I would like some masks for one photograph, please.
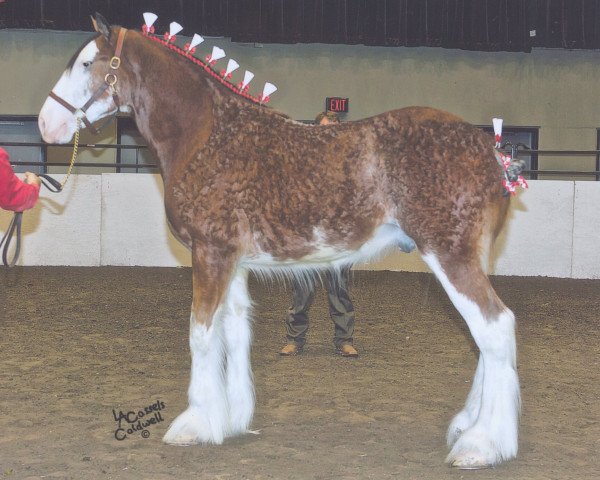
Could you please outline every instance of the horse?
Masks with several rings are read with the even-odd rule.
[[[356,121],[324,126],[307,125],[235,93],[188,59],[142,33],[111,25],[98,13],[92,18],[96,32],[74,55],[39,112],[39,127],[45,142],[68,143],[82,120],[87,125],[117,112],[129,112],[158,161],[163,182],[166,215],[174,235],[190,249],[192,260],[192,297],[189,338],[191,369],[187,408],[172,422],[162,441],[173,445],[215,444],[250,431],[255,402],[250,356],[251,341],[249,273],[297,278],[326,269],[337,270],[395,249],[408,250],[414,244],[467,324],[480,353],[472,385],[465,404],[448,426],[448,463],[459,468],[485,468],[517,456],[520,389],[516,366],[515,316],[494,291],[487,275],[491,247],[506,219],[510,196],[503,195],[502,174],[492,136],[450,113],[427,107],[408,107]]]

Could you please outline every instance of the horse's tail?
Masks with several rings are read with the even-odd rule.
[[[502,183],[504,190],[504,196],[512,195],[516,194],[517,187],[528,188],[527,182],[521,174],[524,170],[526,166],[525,161],[515,158],[508,154],[505,154],[496,148],[495,151],[495,157],[502,170],[504,178],[503,178]]]
[[[526,163],[523,159],[512,158],[506,172],[508,178],[510,182],[517,181],[522,172],[526,167]]]
[[[526,163],[524,160],[516,158],[510,158],[510,156],[502,154],[503,153],[496,149],[495,154],[497,162],[502,166],[506,163],[508,158],[508,165],[505,166],[504,169],[507,180],[513,182],[517,181],[522,172],[526,167]]]

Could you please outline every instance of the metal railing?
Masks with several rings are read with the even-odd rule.
[[[595,170],[554,170],[536,169],[524,170],[523,172],[535,178],[539,175],[574,176],[589,176],[600,182],[600,150],[544,150],[521,148],[520,144],[515,148],[506,148],[504,153],[511,153],[515,159],[523,155],[554,156],[586,156],[595,158]],[[158,165],[154,163],[96,162],[76,163],[79,168],[113,168],[117,170],[124,169],[149,169],[158,170]],[[148,148],[144,145],[106,144],[80,144],[78,149],[103,149],[136,150],[136,162],[139,156],[139,152]],[[41,142],[14,142],[0,141],[0,147],[38,147],[42,149],[55,148],[72,148],[74,144],[49,144]],[[12,164],[16,166],[34,166],[43,168],[69,166],[68,162],[17,161],[11,159]]]
[[[115,162],[93,162],[77,163],[76,166],[83,168],[114,168],[118,171],[121,169],[142,169],[142,168],[158,170],[158,165],[154,163],[139,163],[139,151],[149,148],[145,145],[107,144],[97,143],[93,144],[87,143],[79,143],[78,147],[80,151],[84,149],[104,149],[129,150],[135,150],[135,163]],[[74,145],[72,143],[60,144],[50,144],[42,142],[14,142],[0,141],[0,147],[39,147],[43,152],[43,157],[47,159],[47,154],[48,148],[68,148],[72,149]],[[11,164],[18,166],[34,166],[39,167],[45,170],[48,167],[54,167],[69,166],[69,162],[20,161],[15,160],[11,160]]]
[[[521,143],[514,145],[508,141],[502,148],[504,153],[510,153],[515,159],[522,155],[541,156],[586,156],[595,158],[595,170],[563,170],[537,169],[522,170],[532,178],[537,179],[539,174],[546,175],[569,176],[593,176],[596,181],[600,181],[600,150],[549,150],[531,149],[526,145]]]

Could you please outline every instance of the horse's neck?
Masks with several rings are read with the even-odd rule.
[[[163,52],[151,45],[138,46],[137,51],[138,70],[132,85],[130,94],[132,107],[139,131],[158,158],[163,179],[167,183],[175,171],[188,161],[209,137],[212,126],[212,102],[210,89],[206,87],[206,80],[201,72],[180,61],[169,52]]]

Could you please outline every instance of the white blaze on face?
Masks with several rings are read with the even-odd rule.
[[[96,43],[93,39],[83,48],[75,60],[71,68],[67,68],[52,90],[57,95],[76,108],[81,108],[89,100],[98,84],[93,88],[91,74],[92,65],[99,51]],[[52,98],[47,98],[41,109],[38,120],[40,131],[44,140],[49,143],[65,143],[69,142],[76,130],[76,116]],[[93,105],[88,108],[86,115],[89,121],[93,122],[113,112],[115,108],[111,96],[107,95],[97,100]],[[81,129],[85,126],[81,121]]]

